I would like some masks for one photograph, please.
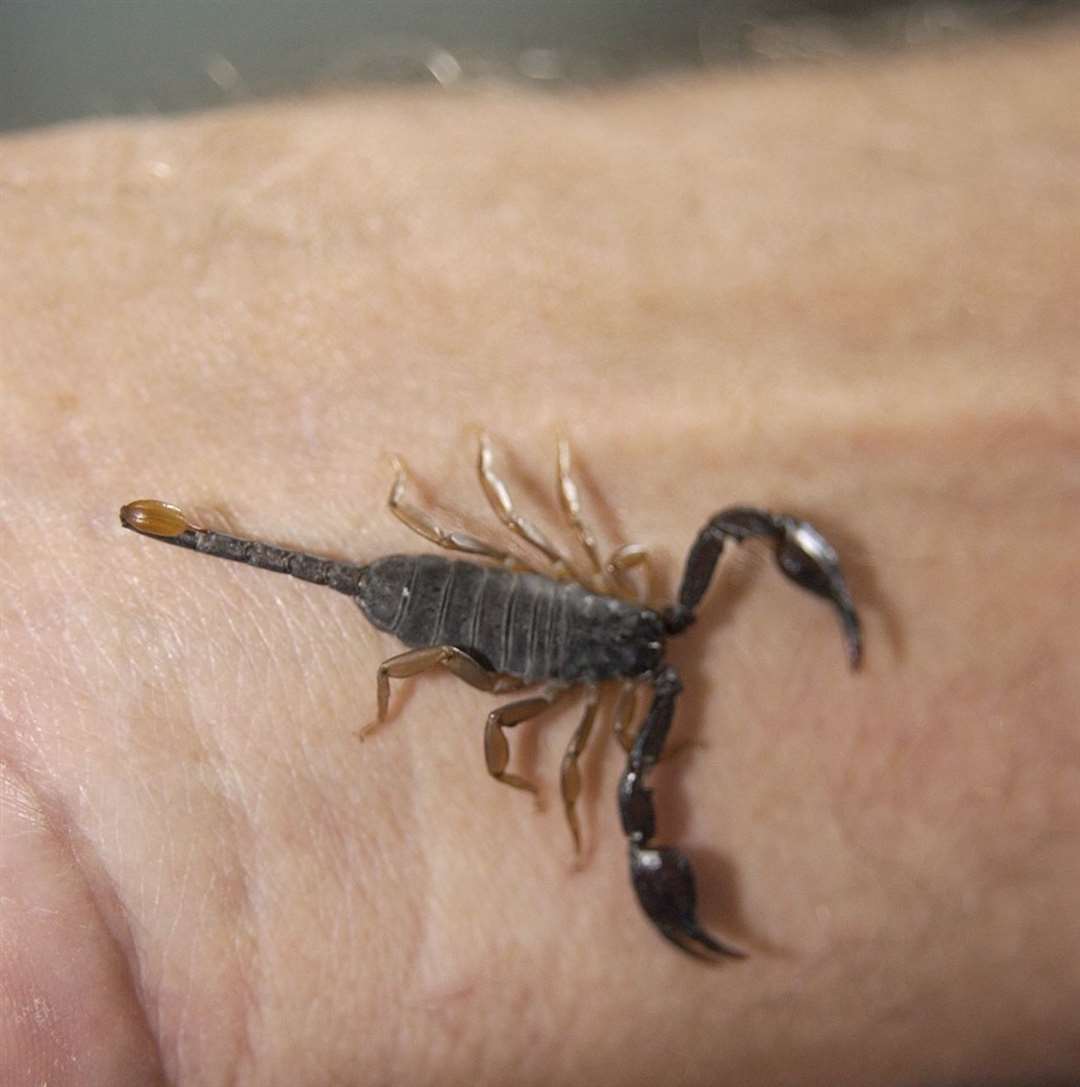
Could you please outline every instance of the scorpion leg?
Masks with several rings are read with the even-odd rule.
[[[557,576],[571,578],[578,581],[583,580],[570,561],[559,551],[538,526],[515,511],[508,489],[495,472],[493,466],[493,454],[489,438],[485,433],[479,437],[477,468],[480,484],[495,514],[507,528],[546,557]]]
[[[535,784],[517,775],[506,772],[510,754],[508,741],[503,730],[535,717],[554,704],[564,692],[565,688],[557,685],[550,685],[537,695],[509,703],[492,711],[487,718],[484,737],[484,746],[487,768],[492,777],[505,784],[536,794],[538,790]]]
[[[606,562],[605,567],[611,580],[624,595],[631,599],[644,600],[648,586],[651,582],[651,573],[649,565],[649,554],[646,548],[639,544],[625,544],[613,551]],[[626,575],[626,571],[639,566],[645,566],[645,584],[643,588],[636,588]]]
[[[632,680],[621,683],[612,712],[612,733],[628,755],[632,749],[635,738],[635,733],[631,731],[633,725],[637,703],[637,682]]]
[[[567,821],[573,839],[575,852],[581,854],[581,840],[580,827],[576,812],[576,802],[580,794],[581,782],[578,760],[588,741],[596,715],[598,706],[598,688],[592,685],[589,689],[584,714],[580,723],[573,734],[562,761],[560,775],[560,789]]]
[[[520,559],[466,532],[441,528],[425,511],[403,500],[408,474],[401,460],[395,457],[396,476],[388,499],[388,507],[393,515],[415,533],[444,549],[487,558],[513,569],[534,570],[531,566]]]
[[[601,559],[596,537],[582,517],[580,495],[571,473],[572,458],[569,444],[564,438],[557,443],[557,491],[561,507],[588,558],[599,581],[605,591],[631,599],[641,600],[644,594],[626,577],[626,570],[648,563],[648,551],[640,545],[632,544],[622,545],[610,554],[606,562]]]
[[[776,514],[750,507],[732,507],[716,514],[699,533],[688,556],[677,603],[663,614],[669,633],[678,633],[694,622],[694,610],[705,592],[727,539],[740,543],[754,537],[763,537],[773,541],[778,565],[784,575],[801,587],[830,601],[838,613],[851,667],[859,666],[862,648],[860,623],[840,568],[836,552],[820,532],[810,524],[783,514]]]
[[[566,518],[577,537],[595,573],[607,592],[614,586],[609,568],[602,561],[595,535],[582,518],[580,494],[571,473],[572,458],[569,442],[561,438],[557,443],[556,488],[561,508]]]
[[[716,955],[740,958],[746,955],[741,950],[714,938],[699,925],[696,915],[696,891],[693,871],[687,856],[673,847],[651,845],[655,830],[655,814],[651,791],[646,784],[648,774],[660,759],[672,720],[681,683],[674,668],[665,665],[654,678],[655,698],[637,736],[620,782],[618,796],[621,821],[629,840],[631,880],[643,910],[664,937],[683,950],[698,957],[709,958]]]
[[[638,731],[634,726],[637,704],[638,681],[631,680],[623,683],[620,687],[612,711],[612,732],[619,744],[628,755],[633,748]],[[690,747],[703,746],[699,741],[684,740],[667,748],[663,755],[663,760],[669,760]]]
[[[364,740],[370,732],[386,719],[389,705],[390,679],[408,678],[442,665],[455,676],[477,689],[489,692],[504,692],[516,689],[522,685],[519,680],[491,671],[469,653],[455,646],[438,646],[411,650],[385,660],[377,669],[377,718],[358,732],[359,737]]]

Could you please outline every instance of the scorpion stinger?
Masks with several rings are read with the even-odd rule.
[[[631,880],[643,910],[664,937],[686,952],[701,957],[724,956],[743,959],[745,952],[714,938],[699,925],[696,915],[696,890],[693,870],[687,857],[674,847],[650,845],[655,833],[655,814],[651,791],[646,784],[647,775],[660,759],[673,716],[677,697],[683,687],[673,667],[664,666],[654,680],[655,693],[651,707],[635,741],[619,785],[619,807],[623,828],[629,839]]]

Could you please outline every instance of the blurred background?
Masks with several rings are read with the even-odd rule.
[[[297,93],[353,83],[423,81],[449,85],[467,80],[508,79],[551,86],[632,78],[672,69],[727,63],[820,62],[858,50],[910,48],[981,33],[996,33],[1077,11],[1078,0],[701,0],[0,0],[0,129],[21,128],[91,115],[189,110],[268,95]]]

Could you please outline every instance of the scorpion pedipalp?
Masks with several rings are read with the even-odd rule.
[[[677,602],[664,613],[669,634],[678,634],[693,622],[695,610],[704,595],[726,542],[741,543],[756,537],[772,540],[778,566],[784,575],[800,587],[829,601],[835,608],[841,621],[849,662],[853,669],[861,664],[862,642],[860,623],[840,567],[836,551],[819,530],[809,523],[784,514],[778,514],[752,507],[734,506],[716,513],[700,531],[687,558]]]
[[[693,955],[709,958],[716,956],[744,958],[746,953],[733,945],[717,940],[701,927],[696,918],[696,885],[690,861],[680,850],[667,846],[643,848],[630,841],[630,863],[631,881],[643,910],[663,936],[681,949]]]
[[[850,663],[853,668],[858,667],[862,654],[861,630],[858,617],[842,574],[835,549],[813,525],[780,514],[775,519],[779,532],[776,548],[777,563],[784,575],[801,587],[833,603],[840,620]]]
[[[618,798],[621,821],[628,838],[631,881],[642,909],[665,938],[690,954],[708,959],[717,956],[743,958],[746,952],[714,938],[701,927],[696,918],[696,886],[690,860],[674,847],[651,845],[656,823],[651,789],[646,786],[646,777],[659,760],[673,719],[676,699],[683,687],[674,668],[665,665],[653,678],[655,696],[630,752],[627,767],[620,780]]]

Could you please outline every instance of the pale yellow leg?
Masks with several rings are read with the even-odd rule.
[[[480,484],[491,507],[503,525],[545,556],[556,576],[582,580],[572,563],[560,552],[539,527],[515,510],[507,487],[493,469],[493,455],[489,439],[486,434],[481,434],[478,445],[477,471]]]
[[[571,464],[572,460],[569,442],[561,438],[557,443],[556,488],[561,508],[567,520],[574,531],[604,591],[612,591],[613,583],[601,558],[596,537],[582,518],[580,494],[571,474]]]
[[[466,532],[441,528],[426,512],[404,500],[404,495],[408,477],[407,471],[401,461],[395,457],[396,476],[388,500],[388,507],[394,516],[411,530],[438,546],[447,550],[483,557],[515,569],[533,569],[518,558]]]
[[[453,675],[480,690],[498,693],[519,689],[522,685],[521,680],[488,670],[469,654],[455,646],[439,646],[410,650],[383,661],[377,671],[377,718],[357,733],[362,740],[387,717],[390,693],[390,679],[408,678],[440,666],[446,667]]]
[[[637,682],[627,681],[621,685],[613,707],[612,716],[613,734],[623,749],[629,754],[636,738],[635,717],[637,702]]]
[[[487,720],[484,737],[484,748],[488,772],[497,780],[512,787],[535,793],[539,792],[536,785],[520,776],[506,772],[510,754],[508,741],[503,730],[535,717],[554,704],[566,688],[551,686],[538,695],[507,704],[491,712]]]
[[[636,724],[637,694],[639,685],[637,681],[625,681],[620,688],[612,712],[612,732],[624,751],[628,753],[632,750],[640,727]],[[668,762],[687,749],[704,746],[701,741],[684,740],[669,745],[664,751],[661,762]]]
[[[612,552],[605,565],[605,570],[611,580],[617,587],[621,595],[632,599],[643,600],[647,594],[651,579],[648,550],[643,546],[636,544],[625,544]],[[639,588],[626,576],[626,572],[637,567],[644,567],[644,585]]]
[[[576,811],[576,802],[580,794],[581,786],[581,778],[578,760],[587,744],[597,712],[598,702],[598,689],[593,686],[589,688],[585,710],[581,721],[574,733],[563,757],[560,774],[560,787],[567,822],[573,839],[575,852],[581,853],[581,838],[580,827]]]

